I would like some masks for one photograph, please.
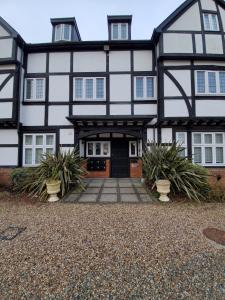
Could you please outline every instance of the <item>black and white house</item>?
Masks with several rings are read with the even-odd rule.
[[[80,155],[88,158],[87,166],[91,176],[108,177],[141,177],[141,164],[142,148],[149,140],[167,144],[174,140],[183,143],[184,153],[196,163],[212,168],[225,167],[225,2],[221,0],[188,0],[155,29],[151,39],[141,40],[132,40],[132,15],[108,16],[108,41],[82,41],[75,18],[65,18],[51,19],[52,29],[52,39],[51,43],[27,44],[17,32],[4,20],[0,17],[0,169],[21,166],[34,166],[39,163],[43,153],[53,153],[60,150],[65,151],[79,147]]]

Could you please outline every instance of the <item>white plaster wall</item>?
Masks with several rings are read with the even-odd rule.
[[[129,75],[110,75],[110,101],[131,101],[131,76]]]
[[[223,9],[223,8],[219,6],[219,9],[222,21],[223,29],[224,32],[225,30],[225,9]]]
[[[0,144],[17,144],[18,142],[18,137],[17,130],[11,129],[4,129],[0,130]]]
[[[187,107],[185,101],[181,99],[177,100],[164,100],[164,111],[165,117],[187,117],[189,116]]]
[[[74,54],[73,71],[76,72],[105,72],[106,70],[106,56],[105,52],[101,51],[95,51],[91,52],[75,52]]]
[[[68,52],[58,52],[56,53],[50,53],[49,56],[49,72],[70,72],[70,53]]]
[[[167,66],[182,66],[191,65],[191,62],[186,60],[177,60],[175,61],[171,60],[173,61],[166,60],[165,62],[164,60],[164,65]]]
[[[2,84],[4,80],[8,77],[9,74],[0,74],[0,86]]]
[[[194,65],[206,65],[221,66],[225,66],[225,62],[215,61],[194,61]]]
[[[73,114],[76,115],[106,115],[106,105],[74,105],[73,108]]]
[[[42,73],[46,72],[46,53],[31,53],[33,54],[28,54],[27,69],[27,73]]]
[[[122,105],[110,105],[110,115],[131,115],[131,105],[126,105],[120,104]]]
[[[179,31],[180,30],[200,31],[201,29],[201,24],[199,7],[198,3],[196,3],[190,7],[186,12],[182,14],[183,15],[171,25],[168,29],[169,30],[175,30]]]
[[[6,99],[13,98],[13,93],[14,81],[14,77],[12,77],[3,88],[0,92],[0,99]]]
[[[201,5],[203,10],[211,10],[215,11],[217,10],[216,7],[215,2],[212,0],[201,0]]]
[[[171,33],[165,33],[163,34],[164,48],[164,52],[167,53],[193,53],[192,37],[191,34]]]
[[[111,51],[109,54],[109,70],[112,71],[130,71],[131,67],[131,64],[130,51]]]
[[[12,57],[12,53],[13,39],[9,38],[10,39],[4,39],[0,40],[0,58],[10,58]]]
[[[49,106],[49,116],[48,120],[49,122],[49,126],[60,125],[71,125],[71,123],[65,118],[69,116],[69,106],[67,105],[63,106],[61,105],[57,106],[53,105],[55,106]]]
[[[221,117],[225,117],[225,108],[224,101],[222,100],[218,100],[212,99],[214,100],[196,100],[196,116],[203,117],[208,116],[212,117],[214,116]]]
[[[13,148],[15,147],[6,148],[8,147],[1,147],[0,150],[0,166],[16,166],[18,163],[18,149],[17,147]]]
[[[191,75],[189,70],[170,70],[169,72],[173,75],[176,80],[177,80],[184,90],[187,96],[191,96]],[[164,94],[165,98],[167,96],[171,97],[172,96],[182,96],[182,95],[179,90],[170,78],[165,74],[164,77]]]
[[[10,35],[0,24],[0,37],[5,37],[10,36]]]
[[[74,144],[74,129],[60,129],[60,144]]]
[[[203,53],[203,44],[202,35],[200,34],[195,34],[196,51],[196,53]]]
[[[61,154],[62,153],[66,153],[70,151],[70,154],[74,149],[74,147],[60,147]]]
[[[1,67],[0,65],[0,70],[14,70],[16,68],[15,65],[2,65]]]
[[[19,47],[17,47],[17,59],[20,63],[21,62],[23,61],[23,57],[21,56],[23,56],[23,52],[21,48]]]
[[[80,157],[84,157],[85,156],[84,153],[84,142],[85,141],[81,140],[79,142],[79,147]]]
[[[49,101],[57,102],[58,101],[69,101],[69,76],[65,76],[58,75],[54,76],[49,76]]]
[[[7,118],[5,119],[12,118],[12,110],[13,104],[10,102],[6,103],[8,102],[4,103],[5,102],[1,103],[0,101],[0,119],[3,118],[1,119]]]
[[[162,128],[161,131],[161,139],[162,143],[171,143],[173,139],[172,134],[172,128]]]
[[[222,36],[220,35],[211,34],[207,34],[205,35],[206,45],[206,52],[210,54],[223,54],[223,49]]]
[[[23,126],[44,126],[44,122],[45,108],[44,106],[36,106],[34,105],[30,106],[26,106],[22,105],[21,108],[21,119],[20,119],[23,124]]]
[[[137,115],[157,115],[157,105],[155,104],[135,104],[134,107],[134,114]]]
[[[152,71],[152,51],[135,51],[133,52],[134,58],[134,71]]]
[[[153,128],[148,128],[147,131],[147,140],[148,142],[152,142],[155,141],[156,135],[155,129]]]

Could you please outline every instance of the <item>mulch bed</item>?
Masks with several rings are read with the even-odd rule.
[[[217,243],[218,244],[225,246],[225,231],[214,228],[207,228],[203,230],[203,234],[209,239]]]

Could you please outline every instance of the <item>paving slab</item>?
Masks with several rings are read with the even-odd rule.
[[[122,194],[120,195],[121,199],[122,202],[131,203],[135,203],[139,202],[137,195],[133,194]]]
[[[87,186],[90,187],[101,187],[103,183],[101,182],[103,181],[98,181],[100,182],[89,182],[91,183]]]
[[[135,192],[134,188],[130,187],[132,188],[120,188],[119,190],[121,194],[135,194]]]
[[[83,203],[90,203],[94,202],[93,203],[97,201],[98,194],[85,194],[81,195],[81,196],[78,202]]]
[[[145,188],[143,187],[136,187],[136,191],[141,194],[148,194]]]
[[[117,201],[117,194],[102,194],[100,198],[100,202],[102,203],[106,202],[104,203],[116,203]]]
[[[102,194],[117,194],[117,188],[113,188],[107,187],[106,188],[104,187],[102,191]]]
[[[104,187],[117,187],[117,182],[108,182],[107,180],[104,184]]]
[[[119,187],[132,187],[132,183],[130,182],[119,182]]]
[[[93,194],[91,193],[98,194],[100,191],[100,187],[89,187],[83,192],[86,194]]]
[[[139,196],[142,202],[147,203],[153,203],[153,201],[150,195],[148,194],[140,194]]]

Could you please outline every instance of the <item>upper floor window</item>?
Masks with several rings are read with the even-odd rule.
[[[154,77],[142,76],[138,76],[136,77],[135,78],[134,86],[135,90],[135,99],[138,100],[145,99],[149,99],[154,98]]]
[[[37,100],[41,101],[45,100],[45,79],[43,78],[27,78],[25,81],[25,100]]]
[[[76,77],[78,78],[74,78],[74,100],[105,100],[105,78],[84,78]]]
[[[71,25],[67,24],[59,24],[55,26],[55,41],[65,40],[66,41],[70,41],[71,39]]]
[[[207,31],[219,31],[219,29],[218,18],[216,14],[211,14],[205,13],[203,14],[204,24],[204,29]]]
[[[197,71],[196,74],[196,83],[197,89],[196,94],[225,94],[225,71]]]
[[[111,27],[112,33],[111,31],[112,40],[127,40],[128,38],[128,23],[112,23]]]

